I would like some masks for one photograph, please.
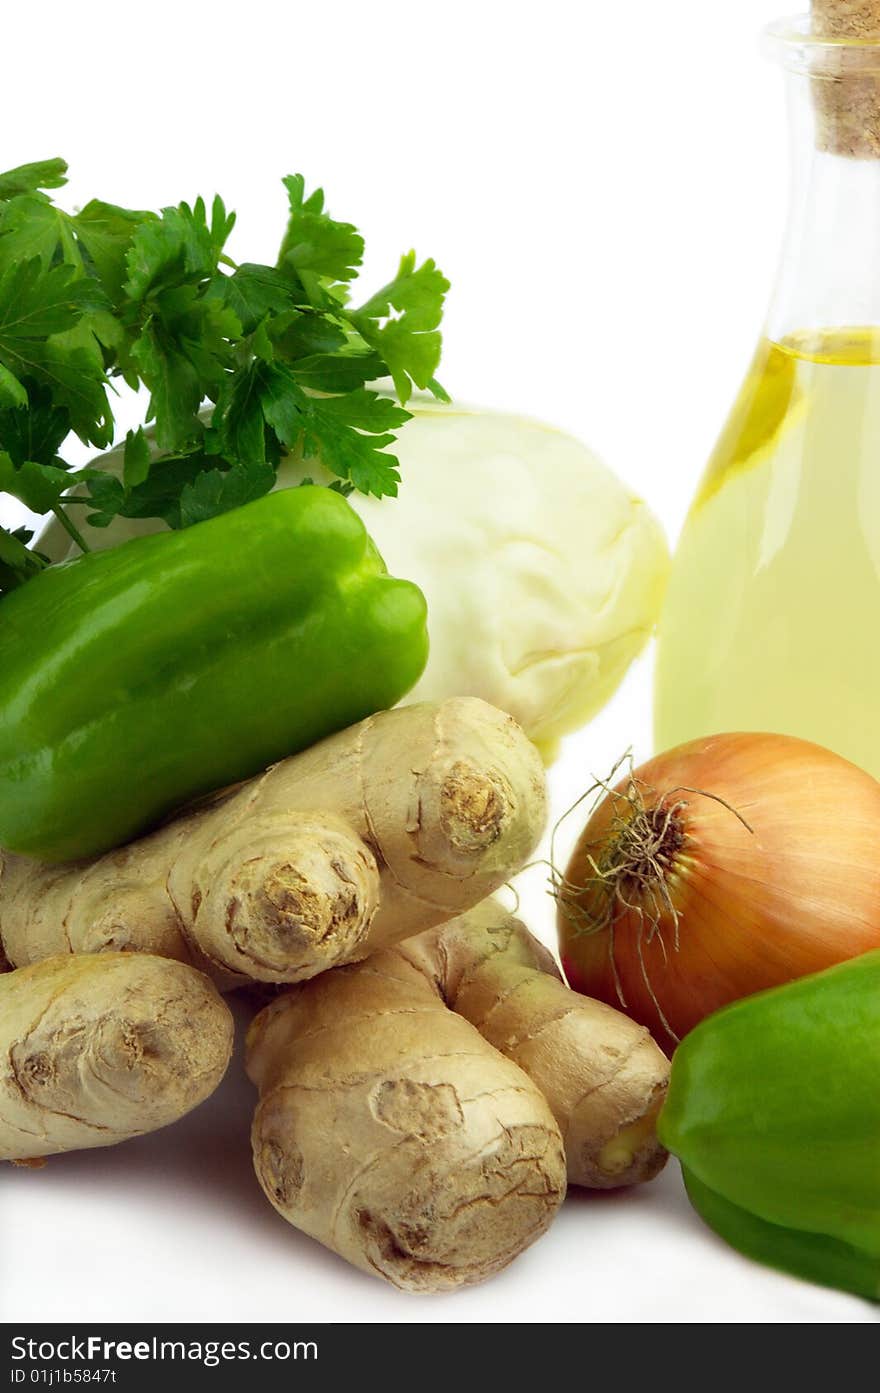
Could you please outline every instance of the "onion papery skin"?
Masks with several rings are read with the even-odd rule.
[[[572,988],[616,1006],[647,1027],[667,1050],[705,1017],[734,1000],[817,971],[880,946],[880,784],[871,775],[828,750],[793,737],[770,734],[736,733],[705,737],[655,757],[634,773],[645,809],[657,826],[673,804],[679,806],[663,857],[667,905],[660,889],[626,879],[615,891],[608,880],[598,882],[587,857],[606,869],[615,861],[621,802],[607,795],[588,820],[557,889],[559,942],[564,971]],[[630,779],[623,779],[615,791],[625,794]],[[611,895],[613,929],[607,924]]]

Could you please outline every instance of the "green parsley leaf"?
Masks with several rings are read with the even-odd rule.
[[[397,405],[389,398],[368,390],[358,389],[343,395],[321,399],[319,403],[321,412],[362,431],[377,435],[398,429],[411,419],[411,414]]]
[[[277,316],[271,323],[271,335],[279,355],[291,362],[298,362],[305,358],[318,355],[334,355],[349,345],[349,332],[335,319],[322,316],[309,309],[287,317]]]
[[[180,527],[180,499],[183,488],[201,472],[213,466],[200,450],[160,456],[152,460],[146,480],[128,490],[117,476],[108,472],[92,469],[79,472],[74,478],[85,481],[87,501],[95,507],[95,513],[86,518],[93,526],[106,526],[116,516],[131,518],[161,518],[170,528]]]
[[[70,420],[68,412],[54,404],[48,388],[29,381],[26,410],[0,408],[0,446],[6,449],[15,464],[19,465],[27,460],[64,467],[57,453],[70,431]]]
[[[45,561],[38,553],[28,549],[26,543],[31,540],[32,534],[26,529],[22,528],[10,531],[0,526],[0,591],[8,591],[24,583],[45,567]]]
[[[362,387],[366,382],[375,380],[386,372],[386,367],[380,356],[373,351],[363,352],[312,354],[295,360],[296,377],[302,386],[316,391],[333,393],[354,391]]]
[[[283,180],[289,196],[290,215],[279,255],[279,264],[292,270],[306,290],[316,291],[323,285],[354,280],[363,258],[364,241],[352,224],[335,221],[325,212],[323,190],[317,189],[306,199],[304,177],[298,173]]]
[[[427,389],[436,399],[445,404],[450,404],[452,399],[448,393],[439,382],[436,378],[432,378],[426,383]]]
[[[145,482],[149,473],[152,457],[150,446],[142,428],[138,426],[137,430],[129,430],[126,434],[124,450],[123,481],[126,490],[130,491]]]
[[[386,450],[395,440],[392,430],[410,419],[409,414],[373,393],[361,390],[346,396],[332,398],[306,398],[303,416],[302,449],[305,458],[318,457],[327,468],[341,479],[350,482],[358,491],[378,497],[397,495],[400,478],[397,459]]]
[[[166,207],[159,214],[94,199],[74,215],[57,206],[48,192],[65,182],[64,161],[45,161],[0,174],[0,491],[13,494],[36,512],[85,507],[87,524],[104,528],[116,517],[159,518],[172,528],[183,528],[257,498],[272,487],[285,450],[319,458],[344,496],[356,489],[381,497],[396,494],[400,471],[390,447],[409,415],[402,407],[415,386],[446,399],[435,375],[440,352],[439,324],[447,282],[431,260],[417,266],[413,253],[403,258],[395,279],[355,310],[348,299],[363,259],[364,241],[353,225],[329,217],[320,188],[307,195],[302,175],[285,179],[290,214],[277,266],[232,262],[224,249],[235,221],[219,197]],[[98,446],[110,445],[115,431],[107,388],[114,377],[148,390],[152,445],[142,426],[127,433],[120,463],[72,472],[61,455],[70,432]],[[0,588],[20,583],[44,563],[28,546],[29,536],[3,531]],[[390,375],[400,404],[366,386]]]
[[[244,263],[238,267],[232,276],[216,280],[209,293],[221,296],[236,316],[245,335],[251,333],[267,315],[275,315],[293,307],[293,296],[290,281],[277,268],[250,263]]]
[[[102,446],[112,441],[112,419],[106,395],[103,358],[91,332],[81,324],[84,313],[103,307],[105,301],[95,281],[77,276],[74,268],[63,263],[46,268],[37,256],[25,262],[8,264],[0,273],[0,364],[23,386],[27,377],[48,388],[54,403],[70,412],[70,424],[83,441]]]
[[[0,451],[0,491],[15,497],[31,511],[40,514],[52,511],[64,491],[70,486],[71,480],[67,472],[54,466],[28,461],[16,466],[6,451]]]
[[[264,396],[267,367],[259,358],[227,379],[218,397],[217,406],[212,418],[212,427],[216,434],[216,453],[221,453],[227,458],[261,465],[266,459],[266,418],[264,412]]]
[[[7,368],[0,364],[0,408],[9,407],[19,407],[26,406],[28,401],[28,393],[21,383]]]
[[[23,262],[10,262],[0,269],[0,346],[12,352],[29,342],[38,343],[46,337],[75,327],[81,308],[101,308],[104,302],[93,283],[85,279],[76,277],[73,268],[64,264],[47,268],[42,265],[38,256]]]
[[[73,230],[73,221],[66,213],[40,194],[17,196],[0,208],[0,253],[6,261],[23,261],[37,255],[47,268],[58,260],[80,268],[82,260]]]
[[[71,428],[83,442],[104,446],[111,445],[113,438],[113,420],[106,393],[103,355],[100,344],[86,315],[74,328],[48,337],[43,349],[41,370],[44,377],[49,380],[53,399],[57,406],[67,409]]]
[[[6,200],[18,194],[29,193],[42,189],[58,188],[66,183],[67,162],[58,158],[21,165],[0,175],[0,200]]]
[[[204,396],[204,387],[196,368],[187,355],[175,342],[172,335],[164,333],[161,324],[148,324],[132,347],[131,356],[151,394],[147,418],[156,420],[156,439],[161,448],[176,449],[197,439],[200,431],[198,412]]]
[[[264,417],[282,446],[294,449],[301,437],[303,429],[303,412],[308,406],[308,399],[298,385],[290,370],[281,364],[264,369],[262,374],[260,399]]]
[[[88,477],[85,477],[87,503],[93,507],[93,511],[86,516],[87,523],[93,527],[102,528],[108,527],[116,516],[124,514],[127,497],[126,488],[120,479],[105,471],[88,471]],[[84,479],[82,474],[77,476],[78,480]]]
[[[197,415],[204,398],[217,395],[233,362],[232,344],[243,332],[239,318],[216,292],[220,257],[234,220],[217,197],[208,223],[204,201],[199,198],[192,209],[185,203],[163,210],[161,218],[139,224],[126,255],[127,277],[122,289],[127,304],[123,312],[135,333],[129,355],[151,396],[148,418],[156,421],[156,437],[159,447],[177,450],[199,440],[203,432]]]
[[[200,283],[214,274],[226,240],[234,225],[235,214],[227,215],[222,201],[218,196],[213,202],[211,223],[207,222],[205,202],[199,197],[192,208],[186,203],[164,209],[160,218],[145,220],[136,229],[126,256],[127,278],[123,289],[132,302],[141,303],[164,287]]]
[[[127,276],[127,257],[137,229],[141,224],[156,221],[156,215],[148,212],[128,210],[99,200],[92,200],[71,220],[79,245],[83,248],[98,280],[107,294],[114,303],[118,302],[123,284]]]
[[[388,365],[400,402],[405,404],[414,385],[425,390],[431,385],[440,359],[441,339],[438,328],[449,283],[431,259],[416,268],[414,251],[402,257],[396,278],[348,317],[366,342]]]
[[[275,357],[275,348],[269,333],[270,316],[267,315],[265,319],[260,322],[249,336],[248,346],[255,356],[264,362],[271,363]]]
[[[187,527],[244,505],[268,493],[275,483],[275,469],[264,462],[256,465],[236,465],[225,471],[214,469],[201,472],[194,481],[183,489],[180,501],[180,527]]]

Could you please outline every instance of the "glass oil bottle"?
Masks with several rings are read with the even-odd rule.
[[[767,40],[789,73],[795,164],[794,196],[782,267],[764,336],[694,499],[678,548],[660,631],[655,709],[657,746],[662,749],[705,734],[746,729],[791,733],[828,746],[880,776],[880,0],[814,0],[813,16],[772,26]]]

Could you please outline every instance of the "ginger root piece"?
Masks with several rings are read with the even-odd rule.
[[[469,913],[356,964],[335,970],[279,996],[256,1017],[248,1036],[248,1073],[261,1092],[252,1134],[256,1173],[270,1201],[287,1220],[358,1266],[410,1291],[439,1291],[482,1280],[503,1267],[546,1229],[564,1195],[566,1166],[571,1183],[604,1189],[649,1180],[667,1160],[654,1128],[668,1082],[669,1064],[646,1030],[608,1006],[582,997],[564,986],[550,954],[497,902],[488,901]]]
[[[543,1092],[559,1125],[565,1146],[569,1183],[592,1188],[614,1188],[650,1180],[663,1168],[668,1155],[656,1137],[656,1121],[666,1094],[670,1064],[647,1030],[611,1007],[570,990],[562,980],[552,955],[499,903],[490,899],[449,923],[401,944],[398,951],[434,979],[448,1006],[471,1022],[488,1042],[519,1065]]]
[[[434,980],[392,948],[304,983],[279,997],[256,1017],[248,1036],[248,1071],[261,1093],[252,1131],[255,1169],[264,1191],[284,1218],[360,1268],[412,1293],[438,1292],[480,1281],[500,1270],[546,1230],[565,1194],[566,1178],[561,1136],[545,1099],[525,1074],[488,1044],[473,1026],[447,1008]]]
[[[232,1047],[232,1016],[212,984],[201,974],[184,965],[145,955],[58,956],[0,977],[0,1159],[29,1163],[50,1154],[115,1144],[174,1122],[211,1095],[226,1071]]]
[[[545,818],[544,774],[538,753],[512,719],[479,699],[457,698],[380,713],[312,747],[141,839],[91,862],[58,867],[0,852],[0,947],[17,967],[57,953],[137,950],[190,962],[227,987],[249,980],[295,983],[451,918],[492,893],[525,861],[540,837]]]

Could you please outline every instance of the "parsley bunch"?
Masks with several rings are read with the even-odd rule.
[[[431,259],[418,266],[413,252],[403,256],[395,279],[356,308],[349,301],[365,246],[355,227],[327,215],[321,189],[307,196],[302,176],[288,176],[289,219],[276,266],[233,262],[223,250],[236,219],[216,196],[209,212],[202,199],[153,212],[133,210],[94,200],[73,215],[61,210],[47,192],[66,183],[66,163],[58,158],[0,173],[0,488],[38,514],[54,513],[84,551],[86,526],[106,527],[114,517],[159,518],[172,528],[186,527],[257,498],[272,489],[281,455],[294,450],[319,460],[336,478],[331,488],[394,497],[400,477],[390,446],[409,413],[403,409],[415,386],[447,399],[435,376],[441,352],[440,320],[448,283]],[[93,466],[73,472],[60,452],[71,435],[102,449],[114,442],[113,379],[147,387],[157,456],[141,428],[126,434],[122,477]],[[23,583],[45,565],[26,529],[0,529],[0,591]],[[366,387],[383,376],[393,379],[397,402]]]

